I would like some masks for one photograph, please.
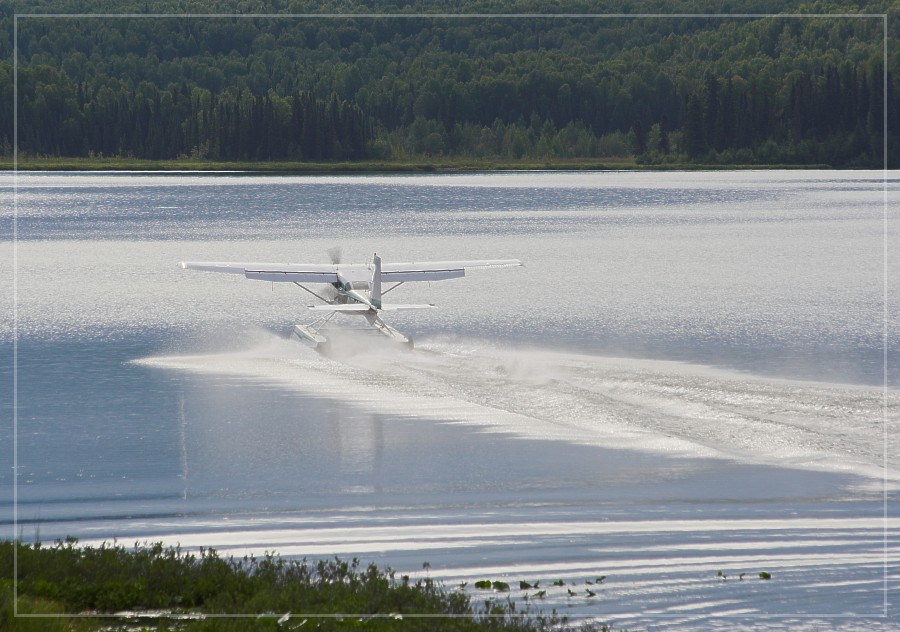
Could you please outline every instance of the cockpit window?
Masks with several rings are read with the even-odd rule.
[[[370,288],[370,283],[365,281],[355,281],[350,284],[352,290],[361,291],[368,291]]]

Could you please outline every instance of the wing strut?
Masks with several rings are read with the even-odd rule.
[[[306,291],[322,301],[328,305],[329,301],[318,294],[309,289],[302,285],[298,282],[293,282],[296,286]]]
[[[404,281],[400,281],[402,282],[397,282],[397,283],[386,290],[382,291],[382,296],[386,294],[392,290],[397,288],[405,283]]]

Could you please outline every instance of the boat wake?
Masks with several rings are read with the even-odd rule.
[[[323,357],[293,343],[264,332],[250,349],[210,354],[143,358],[135,362],[163,368],[243,376],[314,396],[334,399],[375,412],[477,425],[481,428],[525,437],[691,457],[719,457],[754,463],[857,474],[871,480],[874,489],[900,481],[900,469],[885,466],[885,454],[897,454],[897,436],[885,432],[890,419],[897,419],[900,394],[871,387],[769,379],[676,362],[591,356],[540,349],[505,348],[481,341],[458,339],[420,340],[412,353],[368,337],[341,340],[329,357]]]

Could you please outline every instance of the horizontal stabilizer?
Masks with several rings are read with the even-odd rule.
[[[316,311],[345,312],[366,312],[373,308],[364,304],[355,304],[335,305],[328,304],[322,305],[308,306],[308,309]],[[393,311],[413,309],[433,309],[437,306],[433,304],[389,304],[381,306],[380,311]]]
[[[373,308],[364,304],[357,304],[335,305],[325,304],[327,305],[322,305],[308,306],[308,309],[316,311],[345,312],[366,312]]]
[[[433,304],[389,304],[387,305],[382,305],[381,310],[384,311],[392,311],[412,309],[433,309],[437,307]]]

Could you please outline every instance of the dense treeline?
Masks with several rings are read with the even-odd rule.
[[[136,621],[127,614],[134,611],[148,615],[136,623],[161,630],[275,630],[302,626],[311,618],[316,629],[423,630],[514,630],[522,632],[557,629],[567,621],[557,616],[547,616],[516,608],[513,602],[502,597],[485,599],[482,606],[473,606],[466,592],[446,590],[430,578],[397,577],[394,572],[335,559],[312,562],[285,559],[269,554],[262,558],[222,559],[213,549],[202,550],[198,556],[158,544],[135,545],[132,550],[115,544],[81,548],[74,537],[48,546],[0,541],[0,566],[4,573],[0,586],[0,629],[83,630],[132,629]],[[584,624],[580,630],[608,630],[605,626]],[[16,592],[13,588],[14,555],[17,559]],[[81,613],[82,619],[67,619],[64,613]],[[31,620],[27,615],[45,615]]]
[[[838,17],[454,17],[401,17],[398,12],[438,10],[431,4],[405,6],[390,2],[341,3],[339,10],[378,17],[305,17],[299,14],[339,9],[300,0],[211,4],[210,13],[287,13],[286,17],[187,17],[19,17],[19,149],[24,153],[73,156],[97,154],[158,158],[185,156],[223,160],[314,160],[405,159],[438,156],[541,159],[636,155],[643,162],[794,163],[881,167],[886,115],[892,164],[900,164],[900,143],[892,142],[900,126],[895,72],[898,53],[883,59],[883,19],[848,15],[879,10],[873,6],[821,1],[793,6],[762,0],[748,3],[741,11],[846,14]],[[447,9],[455,13],[548,11],[527,0],[498,4],[458,1]],[[116,3],[115,12],[191,12],[190,3]],[[56,11],[110,11],[102,1],[57,2]],[[659,12],[659,6],[623,1],[603,7],[604,12]],[[698,2],[671,3],[670,12],[722,12],[722,6]],[[0,145],[9,153],[12,140],[11,112],[0,112]],[[0,64],[0,87],[11,100],[11,64]],[[553,6],[553,11],[596,11],[595,7],[575,1]],[[1,9],[4,23],[10,25],[14,4]],[[0,41],[0,49],[9,60],[12,41]],[[883,110],[886,62],[888,110]]]
[[[823,163],[835,165],[866,165],[879,166],[883,164],[883,68],[879,60],[862,68],[846,63],[839,66],[826,66],[821,74],[795,73],[789,76],[786,83],[787,100],[776,111],[772,106],[772,98],[754,83],[730,77],[723,84],[713,75],[707,75],[704,88],[688,96],[683,125],[683,150],[691,157],[711,157],[716,162],[754,162]],[[649,150],[663,153],[657,146]]]
[[[23,69],[19,76],[20,110],[19,143],[22,150],[48,155],[81,156],[93,154],[128,155],[152,159],[167,159],[182,156],[229,160],[357,160],[364,157],[366,143],[371,135],[366,118],[359,107],[340,99],[333,93],[324,102],[307,92],[281,97],[271,91],[256,96],[247,88],[214,94],[207,89],[182,83],[161,89],[146,80],[133,88],[122,81],[108,79],[101,84],[91,82],[75,83],[66,75],[49,66]]]

